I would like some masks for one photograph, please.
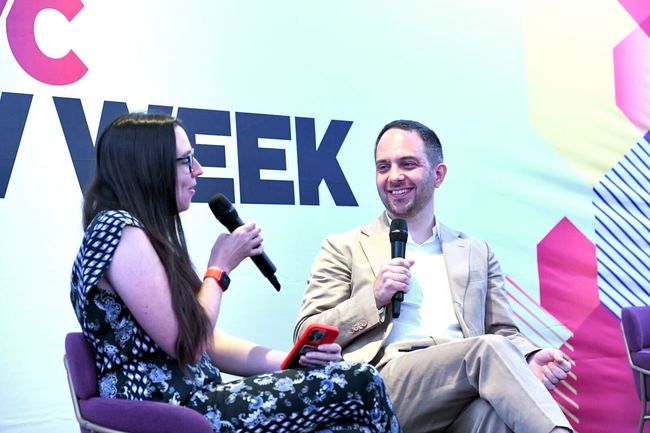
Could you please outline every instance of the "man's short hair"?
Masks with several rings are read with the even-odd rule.
[[[377,137],[375,145],[375,156],[378,143],[385,132],[392,128],[403,130],[409,132],[416,131],[424,142],[426,155],[432,167],[434,167],[438,164],[443,162],[443,155],[441,143],[435,132],[426,126],[419,122],[411,120],[405,120],[401,119],[392,121],[384,126]]]

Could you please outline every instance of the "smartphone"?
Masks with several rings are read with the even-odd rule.
[[[317,350],[318,345],[333,343],[336,339],[339,333],[339,331],[337,327],[322,324],[310,324],[302,334],[281,365],[281,369],[294,368],[302,367],[299,363],[299,359],[301,355],[310,351]]]

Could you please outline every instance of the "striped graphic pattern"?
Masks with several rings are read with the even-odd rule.
[[[598,283],[602,302],[611,311],[619,317],[622,306],[650,304],[650,142],[649,133],[626,153],[619,163],[612,168],[594,188],[595,228],[598,268]]]
[[[575,366],[573,358],[574,347],[569,341],[572,334],[535,300],[518,284],[511,277],[506,276],[507,287],[506,291],[518,325],[522,333],[538,347],[549,347],[562,348],[570,362]],[[578,415],[579,405],[576,399],[578,393],[577,388],[577,375],[572,371],[567,379],[563,381],[553,391],[555,399],[567,417],[575,425],[580,423]]]

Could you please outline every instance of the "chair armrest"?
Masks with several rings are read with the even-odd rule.
[[[120,431],[147,433],[183,433],[187,432],[202,433],[212,433],[211,425],[203,415],[193,409],[162,402],[143,401],[92,397],[88,399],[79,401],[82,417],[94,424]]]

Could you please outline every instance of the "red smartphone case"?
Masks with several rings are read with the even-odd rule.
[[[338,337],[339,331],[337,327],[321,324],[310,324],[305,330],[291,350],[281,365],[281,369],[294,368],[302,367],[299,363],[299,359],[301,355],[310,351],[317,350],[318,345],[333,343],[336,339]]]

